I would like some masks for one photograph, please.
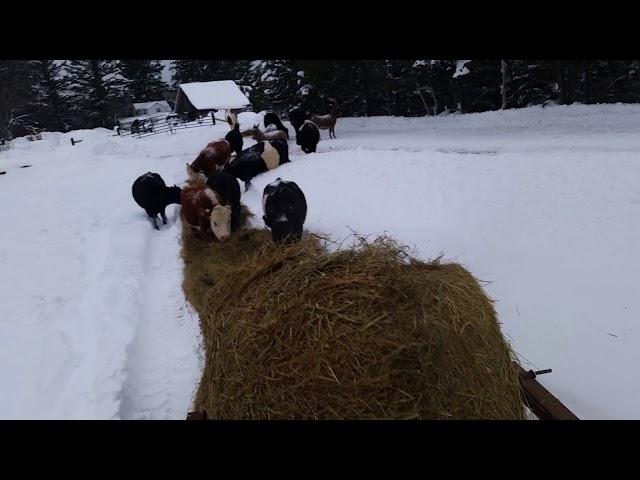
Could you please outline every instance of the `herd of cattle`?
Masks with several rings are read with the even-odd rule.
[[[197,234],[213,240],[224,242],[241,227],[241,193],[238,180],[244,182],[245,192],[250,188],[252,179],[258,175],[289,161],[288,144],[289,132],[275,113],[267,113],[264,117],[265,133],[256,126],[241,132],[236,113],[227,111],[225,117],[231,128],[225,138],[212,141],[200,152],[195,160],[186,166],[188,178],[186,187],[168,187],[158,173],[149,172],[137,178],[132,187],[133,197],[137,204],[144,209],[151,220],[155,229],[159,229],[157,222],[158,214],[167,223],[165,208],[171,204],[181,204],[181,217]],[[271,231],[274,242],[300,241],[307,210],[306,198],[296,183],[279,178],[264,188],[262,200],[264,223]],[[297,143],[305,153],[315,152],[320,138],[320,129],[328,129],[331,137],[335,138],[336,111],[334,107],[328,115],[317,116],[301,109],[295,109],[289,112],[289,120],[295,131]],[[252,137],[258,142],[243,151],[243,139],[246,135]]]

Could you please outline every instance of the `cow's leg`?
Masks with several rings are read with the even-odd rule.
[[[245,191],[246,193],[251,185],[251,181],[250,180],[246,180],[248,181],[245,181]]]
[[[157,214],[154,214],[150,212],[147,209],[147,214],[150,219],[151,219],[153,226],[156,230],[159,230],[159,228],[156,221],[157,217]]]
[[[241,216],[241,208],[237,206],[233,208],[232,209],[232,231],[236,231],[240,228]]]
[[[215,240],[216,238],[212,230],[211,231],[210,217],[200,217],[200,231],[202,234],[204,240]]]
[[[163,209],[160,214],[161,214],[162,220],[163,220],[163,224],[167,225],[167,220],[165,212],[165,210]]]

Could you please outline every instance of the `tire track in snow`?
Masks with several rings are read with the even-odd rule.
[[[201,375],[203,361],[200,352],[200,332],[198,316],[186,301],[182,290],[183,264],[180,254],[181,244],[181,226],[178,216],[179,206],[169,216],[167,226],[163,226],[160,232],[153,231],[149,225],[150,236],[145,253],[140,300],[140,316],[137,330],[133,340],[127,349],[126,377],[121,394],[120,415],[121,419],[184,419],[190,409],[193,396]]]
[[[141,255],[144,251],[144,240],[140,238],[134,240],[122,234],[115,228],[107,228],[115,222],[113,217],[98,217],[89,224],[88,230],[80,233],[81,241],[80,253],[85,269],[79,301],[72,314],[78,319],[74,339],[73,349],[83,353],[78,362],[80,368],[68,372],[67,383],[81,385],[81,395],[87,399],[92,410],[82,411],[70,411],[68,406],[74,405],[73,395],[77,395],[77,389],[61,389],[65,395],[52,404],[53,418],[75,418],[108,419],[118,418],[119,402],[117,398],[125,378],[124,346],[130,342],[135,330],[137,313],[135,309],[138,285],[135,279],[140,277],[140,262],[135,261],[136,254]],[[121,257],[121,252],[128,250],[130,260]]]

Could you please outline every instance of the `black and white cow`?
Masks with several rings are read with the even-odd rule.
[[[167,219],[165,213],[165,208],[170,204],[181,204],[181,188],[177,186],[167,187],[164,181],[159,174],[151,172],[147,172],[136,179],[132,186],[132,194],[135,201],[140,207],[144,209],[151,220],[155,229],[159,230],[156,220],[157,215],[161,215],[164,224],[167,224]]]
[[[225,139],[229,142],[231,146],[231,150],[236,153],[236,156],[242,152],[243,143],[243,139],[242,135],[240,131],[238,119],[236,114],[230,111],[226,111],[225,117],[231,128],[231,131],[225,135]]]
[[[264,115],[263,122],[265,126],[265,129],[267,132],[270,125],[274,125],[276,129],[284,132],[289,139],[289,134],[288,130],[282,123],[278,116],[275,113],[269,112]]]
[[[305,120],[309,120],[311,118],[311,114],[307,111],[301,108],[295,108],[290,111],[288,115],[290,123],[294,129],[297,137],[300,128],[303,124]],[[297,138],[297,144],[300,144]]]
[[[221,205],[229,205],[231,208],[231,232],[235,232],[239,229],[240,225],[241,207],[240,202],[241,194],[240,187],[236,178],[228,173],[222,172],[215,172],[208,177],[206,183],[213,191],[217,193]]]
[[[297,142],[305,153],[309,153],[316,152],[317,145],[320,139],[320,131],[317,125],[309,120],[306,120],[300,128],[297,135]]]
[[[267,227],[271,229],[273,241],[277,243],[284,242],[294,242],[300,240],[302,236],[303,226],[306,218],[307,210],[307,204],[304,194],[295,182],[283,180],[279,178],[265,187],[262,200],[264,213],[263,219]]]
[[[223,171],[232,175],[245,183],[245,192],[248,190],[252,179],[256,176],[290,161],[288,154],[288,145],[286,140],[280,139],[267,141],[260,142],[244,150],[234,158],[229,161]]]

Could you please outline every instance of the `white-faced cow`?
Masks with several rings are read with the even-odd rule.
[[[222,204],[218,194],[207,185],[195,185],[185,188],[182,192],[182,205],[181,214],[183,219],[194,231],[211,239],[216,239],[222,242],[227,241],[231,234],[231,206]]]

